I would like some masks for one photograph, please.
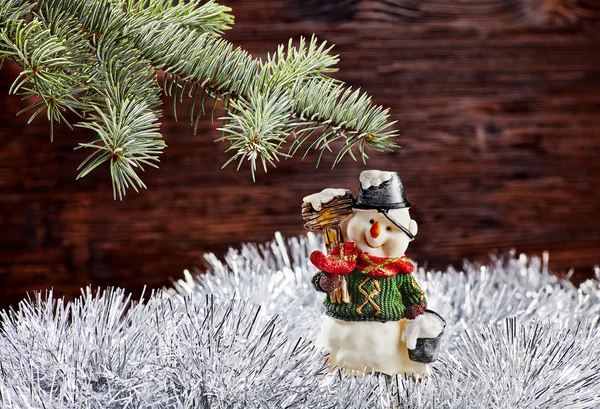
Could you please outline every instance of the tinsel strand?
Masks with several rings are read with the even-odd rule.
[[[84,290],[81,297],[69,303],[55,298],[51,292],[21,302],[16,309],[0,312],[0,408],[112,408],[408,408],[600,408],[600,336],[598,331],[600,312],[600,286],[597,279],[584,282],[578,287],[547,272],[547,254],[541,259],[512,253],[494,258],[485,266],[466,262],[462,270],[430,271],[420,268],[414,273],[428,296],[429,306],[444,316],[448,323],[440,356],[430,377],[420,380],[404,376],[349,374],[341,370],[329,371],[323,361],[323,353],[314,346],[322,310],[322,295],[314,291],[309,281],[315,271],[308,261],[309,252],[321,246],[321,238],[312,234],[287,240],[278,234],[273,242],[260,245],[246,244],[228,253],[222,261],[213,255],[206,255],[206,275],[186,273],[184,279],[175,283],[174,288],[154,292],[145,299],[133,301],[121,289]]]

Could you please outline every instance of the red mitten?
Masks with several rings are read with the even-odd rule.
[[[414,319],[418,316],[424,314],[426,306],[424,302],[418,302],[405,309],[402,315],[404,319],[405,318],[410,320]]]
[[[324,273],[326,274],[323,274],[319,281],[319,285],[324,291],[329,292],[333,291],[341,286],[341,276],[339,275],[335,275]]]
[[[340,244],[333,249],[329,255],[325,255],[323,252],[316,250],[311,254],[310,259],[313,265],[321,271],[332,274],[348,274],[353,271],[356,266],[358,251],[355,250],[353,241]]]

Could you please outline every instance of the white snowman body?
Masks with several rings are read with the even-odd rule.
[[[421,315],[414,320],[403,319],[399,321],[376,322],[360,321],[346,321],[324,316],[317,342],[317,345],[327,352],[330,366],[343,367],[347,370],[374,371],[389,374],[408,374],[425,375],[429,373],[429,365],[409,360],[407,343],[414,348],[417,340],[422,334],[435,332],[437,323],[429,321]],[[403,257],[411,239],[387,218],[376,210],[353,209],[353,213],[342,223],[342,229],[345,240],[354,242],[357,249],[378,257]],[[417,234],[418,228],[416,221],[411,219],[408,208],[389,210],[389,215],[411,232],[413,236]],[[380,184],[389,179],[390,172],[372,171],[361,172],[360,181],[363,189],[367,189],[371,186]],[[319,198],[317,194],[304,200]],[[326,201],[329,195],[322,196]]]

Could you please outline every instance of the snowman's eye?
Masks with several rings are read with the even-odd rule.
[[[374,219],[370,219],[370,224],[374,224]]]
[[[389,226],[387,226],[386,230],[389,232],[393,231],[391,230],[393,229]]]

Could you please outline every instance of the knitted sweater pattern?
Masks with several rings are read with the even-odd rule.
[[[401,262],[408,264],[410,268],[389,277],[381,277],[367,274],[359,268],[355,268],[348,274],[342,275],[345,279],[350,302],[335,302],[328,293],[324,302],[327,315],[345,321],[377,321],[382,322],[399,320],[403,318],[404,311],[411,306],[418,303],[427,303],[424,293],[411,274],[414,268],[403,256]],[[320,279],[328,272],[320,271],[313,276],[312,283],[316,291],[327,292],[320,285]]]

